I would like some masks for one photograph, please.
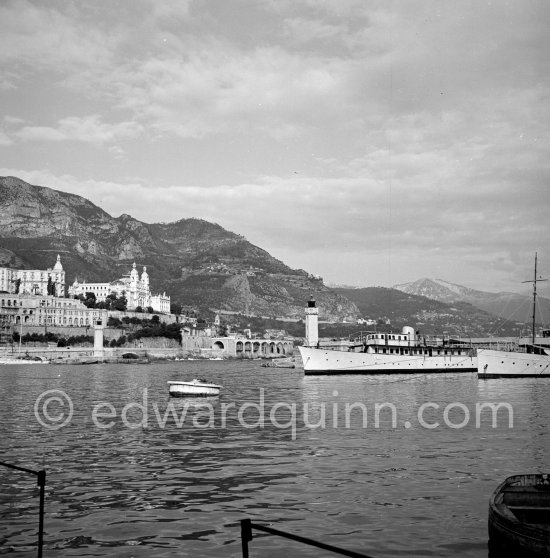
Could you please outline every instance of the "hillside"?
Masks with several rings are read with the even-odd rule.
[[[138,266],[147,265],[152,291],[169,293],[173,301],[203,310],[214,308],[250,314],[302,318],[305,304],[313,291],[318,301],[322,319],[331,320],[352,319],[359,313],[354,304],[330,289],[303,270],[293,270],[244,238],[217,225],[200,219],[183,219],[169,224],[147,224],[125,214],[115,218],[83,197],[29,184],[15,177],[0,177],[0,266],[30,269],[45,269],[53,265],[56,255],[60,253],[68,285],[77,277],[81,281],[111,281],[128,272],[135,260]]]
[[[394,286],[394,288],[409,294],[423,296],[440,302],[451,303],[464,302],[501,318],[517,322],[530,322],[532,318],[532,295],[522,295],[517,293],[503,292],[493,293],[471,289],[439,279],[432,279],[424,278],[414,282]],[[536,321],[540,324],[548,324],[550,320],[550,299],[538,295],[537,300],[537,310]]]
[[[505,336],[518,334],[519,330],[517,324],[497,317],[464,302],[456,302],[452,304],[448,304],[425,297],[406,293],[396,289],[376,287],[369,288],[334,288],[336,292],[354,302],[364,318],[379,319],[389,319],[393,330],[408,325],[429,334],[444,334],[477,337],[486,335]]]

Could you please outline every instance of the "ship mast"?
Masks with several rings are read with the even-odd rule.
[[[533,350],[534,352],[535,338],[535,331],[536,309],[536,289],[537,281],[546,281],[547,279],[537,278],[537,258],[538,254],[536,252],[535,255],[534,279],[531,281],[525,281],[522,283],[533,283],[533,303],[532,326],[532,342]]]

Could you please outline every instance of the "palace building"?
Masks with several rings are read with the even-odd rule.
[[[0,268],[0,292],[15,294],[25,294],[63,297],[65,294],[65,272],[61,263],[59,254],[57,260],[53,268],[49,268],[46,270],[33,270],[4,268]]]
[[[70,296],[84,295],[88,292],[94,293],[97,301],[104,301],[108,295],[114,293],[119,297],[124,296],[127,301],[127,310],[132,311],[139,307],[145,309],[150,306],[155,312],[166,313],[170,313],[170,297],[165,294],[151,294],[148,275],[145,266],[140,277],[134,262],[131,272],[125,275],[121,278],[108,283],[79,283],[77,278],[68,290]]]
[[[102,314],[103,310],[97,309],[89,309],[79,300],[44,295],[24,294],[0,294],[0,321],[4,327],[19,324],[31,326],[90,327]]]

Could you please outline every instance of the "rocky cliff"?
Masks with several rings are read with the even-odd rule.
[[[293,270],[244,238],[217,225],[198,219],[186,219],[166,224],[147,224],[125,214],[115,218],[82,197],[27,183],[15,177],[0,177],[0,266],[33,269],[45,269],[54,265],[56,255],[60,253],[68,284],[77,277],[82,281],[110,281],[129,271],[134,260],[139,266],[146,265],[151,281],[152,291],[170,294],[172,301],[202,309],[214,308],[254,315],[300,318],[307,300],[313,293],[319,302],[321,319],[334,320],[351,319],[359,315],[357,307],[344,297],[334,292],[303,270]]]

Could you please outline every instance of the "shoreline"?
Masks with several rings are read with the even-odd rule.
[[[112,355],[94,356],[93,350],[84,350],[70,349],[75,352],[69,355],[66,349],[59,348],[59,350],[52,349],[25,351],[24,355],[16,356],[12,353],[0,356],[0,367],[4,365],[37,364],[66,365],[120,364],[151,364],[156,362],[209,361],[260,360],[268,362],[267,366],[277,366],[271,363],[279,359],[286,360],[290,357],[273,356],[255,357],[251,358],[240,356],[234,356],[206,355],[183,351],[175,349],[171,350],[172,354],[168,354],[166,349],[160,355],[157,349],[152,348],[148,349],[143,348],[136,350],[119,350],[120,355]],[[124,358],[122,354],[130,354],[133,356]]]

